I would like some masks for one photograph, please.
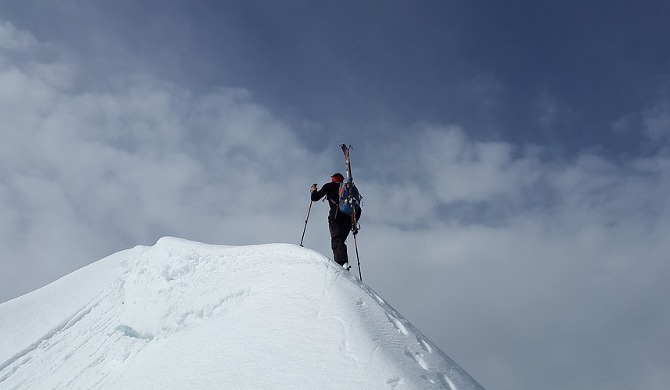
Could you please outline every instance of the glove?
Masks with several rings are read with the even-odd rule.
[[[310,192],[318,191],[317,190],[317,184],[312,184],[310,188]]]

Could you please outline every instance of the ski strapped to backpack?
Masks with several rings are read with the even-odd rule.
[[[351,171],[350,152],[351,146],[347,147],[345,144],[341,144],[340,146],[344,154],[346,167],[346,180],[340,184],[340,211],[351,216],[351,230],[353,233],[355,250],[358,264],[359,277],[362,282],[362,276],[360,259],[357,242],[357,234],[359,230],[359,226],[358,221],[360,217],[361,211],[360,205],[362,197],[354,184]]]
[[[348,147],[344,144],[339,145],[342,149],[344,154],[346,167],[346,179],[340,184],[339,193],[339,211],[351,217],[351,229],[355,236],[359,229],[358,221],[361,214],[361,203],[362,197],[354,183],[351,171],[350,154],[350,147]]]

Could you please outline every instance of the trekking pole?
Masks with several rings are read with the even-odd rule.
[[[310,199],[310,202],[307,215],[306,218],[304,228],[302,234],[301,240],[300,242],[300,246],[303,247],[303,242],[306,230],[307,225],[311,210],[312,204],[313,203]]]
[[[362,275],[361,270],[360,259],[357,244],[357,234],[354,234],[354,238],[355,250],[356,255],[358,264],[359,276],[359,278],[362,282]]]
[[[357,259],[357,263],[359,272],[359,278],[362,282],[362,276],[360,262],[360,258],[358,249],[357,244],[357,234],[359,230],[359,227],[358,222],[356,216],[356,211],[355,207],[352,207],[351,230],[353,234],[354,240],[355,251]]]

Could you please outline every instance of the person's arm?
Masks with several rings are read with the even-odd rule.
[[[326,185],[322,186],[321,190],[317,190],[317,185],[313,184],[310,190],[311,192],[311,200],[314,201],[318,201],[324,197],[327,193]]]

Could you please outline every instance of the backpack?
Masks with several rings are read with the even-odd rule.
[[[362,211],[360,206],[362,197],[356,186],[351,181],[351,200],[349,194],[349,186],[347,182],[341,182],[339,189],[339,211],[343,213],[348,216],[352,216],[352,208],[355,213],[356,219],[357,221],[360,217]]]

